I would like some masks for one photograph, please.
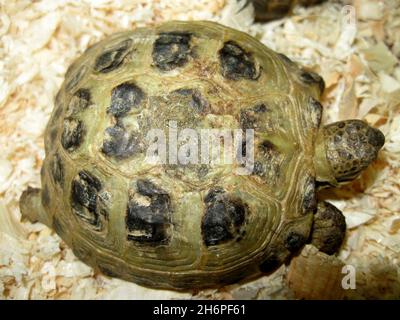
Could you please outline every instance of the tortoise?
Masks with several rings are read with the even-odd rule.
[[[23,217],[48,225],[68,244],[79,259],[106,275],[120,278],[154,288],[185,290],[222,286],[270,273],[286,262],[308,242],[330,256],[339,250],[344,237],[346,226],[343,214],[332,205],[317,198],[317,191],[322,187],[339,185],[355,178],[375,159],[385,140],[383,133],[360,120],[345,120],[321,126],[322,106],[319,101],[324,89],[324,80],[315,73],[300,67],[283,54],[274,52],[249,35],[213,22],[202,21],[190,22],[175,21],[115,34],[87,49],[67,70],[64,82],[55,99],[55,106],[45,131],[45,157],[41,171],[41,189],[29,187],[21,196],[20,207]],[[245,173],[244,161],[221,163],[209,161],[184,163],[171,160],[166,163],[147,161],[148,150],[155,140],[148,139],[148,134],[155,128],[172,137],[181,128],[204,130],[233,129],[242,139],[230,149],[235,159],[253,153],[250,169]],[[253,132],[253,140],[243,137],[245,132]],[[221,145],[228,145],[229,138],[220,138]],[[179,148],[185,147],[185,141],[180,141]],[[193,149],[184,149],[187,156]],[[161,156],[160,149],[155,154]]]

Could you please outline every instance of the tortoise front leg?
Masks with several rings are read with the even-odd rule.
[[[23,192],[20,198],[19,204],[22,217],[28,219],[31,223],[40,222],[45,224],[50,227],[52,223],[51,218],[47,215],[42,203],[41,197],[42,193],[42,189],[36,188],[28,187],[28,189]]]
[[[341,211],[331,204],[324,201],[318,202],[317,211],[315,215],[311,234],[311,244],[313,245],[323,252],[330,255],[338,251],[343,241],[345,235],[346,227],[345,217],[343,215]]]

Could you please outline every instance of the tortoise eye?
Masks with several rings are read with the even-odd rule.
[[[116,117],[120,117],[124,116],[133,108],[139,106],[144,97],[144,93],[139,87],[132,83],[122,83],[113,89],[111,97],[111,103],[107,111],[109,113]]]
[[[85,132],[85,127],[82,121],[72,118],[65,118],[63,126],[63,130],[61,138],[61,143],[64,149],[68,151],[73,151],[77,149],[82,143],[84,138]]]
[[[146,179],[141,179],[136,182],[136,194],[130,197],[127,208],[127,212],[125,221],[127,229],[127,240],[140,244],[140,243],[157,245],[161,244],[168,243],[169,239],[169,230],[171,226],[171,217],[172,211],[170,201],[170,197],[167,192],[160,188],[150,181]],[[147,198],[147,200],[141,198],[143,197]]]
[[[89,89],[84,88],[80,88],[72,97],[68,105],[67,110],[67,114],[66,112],[67,117],[76,114],[81,111],[87,108],[91,103],[91,93]]]
[[[185,65],[188,61],[190,53],[190,45],[191,35],[190,33],[176,32],[172,32],[168,33],[161,33],[159,37],[155,42],[153,47],[152,56],[154,63],[156,67],[163,71],[169,71],[181,66]]]

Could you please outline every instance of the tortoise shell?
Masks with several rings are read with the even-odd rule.
[[[285,56],[271,50],[249,35],[211,22],[170,22],[153,27],[115,34],[89,48],[70,67],[55,101],[55,107],[45,132],[46,155],[41,173],[42,189],[36,192],[40,196],[46,221],[73,250],[77,257],[107,275],[158,288],[182,289],[218,286],[274,270],[309,240],[314,216],[317,209],[315,178],[314,151],[322,110],[319,99],[324,87],[323,79],[314,73],[303,70]],[[243,164],[235,162],[231,164],[183,164],[173,160],[174,152],[171,147],[167,152],[172,160],[166,164],[148,163],[146,153],[150,145],[148,134],[154,127],[172,137],[180,128],[205,129],[254,129],[254,162],[250,174],[236,174]],[[343,234],[344,219],[339,228]],[[242,140],[242,153],[247,140]]]

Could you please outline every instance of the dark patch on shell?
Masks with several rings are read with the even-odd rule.
[[[283,156],[277,146],[272,142],[265,139],[260,142],[256,144],[256,148],[254,151],[255,159],[252,174],[262,178],[262,180],[271,185],[275,184],[281,175],[281,168],[282,164]]]
[[[258,146],[259,153],[260,157],[259,156],[260,160],[255,161],[252,174],[259,175],[257,176],[263,177],[267,174],[268,168],[267,162],[268,163],[273,158],[275,153],[277,153],[276,149],[273,143],[267,140],[263,140]]]
[[[311,118],[314,126],[314,128],[319,128],[321,122],[323,109],[321,103],[312,97],[310,97],[309,101],[309,105],[311,114]]]
[[[74,151],[82,144],[85,132],[85,128],[81,120],[79,120],[72,118],[65,118],[64,121],[63,130],[61,138],[61,143],[64,149],[68,151]]]
[[[253,114],[250,113],[246,110],[241,110],[239,119],[241,127],[244,130],[249,129],[253,129],[255,128],[257,119],[256,118]]]
[[[71,201],[73,210],[81,219],[90,224],[98,228],[100,223],[99,218],[98,202],[99,196],[98,194],[102,188],[102,184],[98,178],[86,171],[80,171],[77,177],[72,181],[71,194]]]
[[[52,160],[51,165],[51,171],[54,181],[58,184],[62,186],[64,183],[64,165],[61,158],[58,153],[55,153]]]
[[[68,105],[67,112],[67,117],[76,114],[81,111],[87,108],[91,103],[91,94],[89,89],[84,88],[80,88],[72,97]]]
[[[253,174],[260,176],[263,176],[265,173],[265,169],[260,161],[255,161],[254,164],[252,175]]]
[[[126,39],[118,44],[112,48],[108,49],[97,57],[94,66],[94,70],[101,73],[107,73],[119,68],[125,58],[129,53],[131,51],[132,41],[131,39]]]
[[[259,125],[258,123],[260,120],[260,116],[268,111],[268,107],[263,103],[259,103],[252,107],[244,110],[241,110],[239,118],[240,125],[243,130],[250,129],[257,129]]]
[[[258,72],[254,59],[251,53],[247,52],[242,48],[234,41],[229,41],[224,44],[223,48],[219,50],[219,57],[221,65],[221,72],[223,76],[231,80],[238,80],[242,78],[250,80],[256,80],[260,76],[260,72]]]
[[[256,105],[251,109],[256,113],[264,113],[268,111],[268,110],[267,106],[263,103],[260,103]]]
[[[50,201],[50,197],[48,187],[49,186],[45,185],[44,186],[41,191],[41,201],[43,206],[45,207],[49,207]]]
[[[119,85],[112,90],[111,103],[107,111],[116,117],[120,117],[124,116],[134,107],[138,107],[144,97],[144,92],[137,86],[135,84],[126,82]]]
[[[208,102],[197,89],[188,89],[182,88],[184,89],[180,89],[173,91],[181,95],[186,96],[190,96],[191,98],[190,103],[190,107],[192,107],[195,111],[200,113],[203,112],[209,108],[209,104]]]
[[[164,244],[169,241],[169,237],[168,230],[171,226],[171,216],[172,210],[171,208],[170,197],[167,192],[160,188],[150,181],[145,179],[137,180],[137,193],[143,196],[148,197],[150,201],[150,205],[143,205],[137,202],[134,198],[130,198],[128,204],[127,208],[126,223],[128,232],[127,239],[134,242],[155,245]]]
[[[307,85],[317,85],[321,94],[322,94],[325,88],[325,83],[322,77],[316,73],[309,71],[302,70],[299,76],[300,76],[300,80]]]
[[[220,187],[215,187],[208,192],[204,199],[205,204],[208,205],[213,203],[214,202],[215,202],[224,195],[225,191]]]
[[[82,79],[87,71],[88,69],[89,68],[85,65],[82,65],[71,77],[69,81],[67,81],[65,87],[67,91],[70,91],[74,89]],[[68,75],[68,70],[67,73]]]
[[[217,245],[232,239],[236,236],[240,236],[242,227],[244,223],[247,213],[247,208],[240,199],[228,195],[220,188],[214,188],[209,191],[204,200],[206,208],[201,227],[203,239],[206,246]]]
[[[160,188],[150,181],[148,180],[142,179],[144,180],[138,180],[136,186],[137,184],[137,189],[138,193],[144,196],[151,197],[159,195],[167,195],[167,194],[164,190]]]
[[[181,67],[187,63],[191,50],[190,46],[191,34],[183,32],[171,32],[167,33],[160,33],[159,37],[155,42],[153,47],[152,56],[154,63],[156,67],[163,71],[169,71],[174,69],[178,67]]]
[[[268,153],[274,150],[275,150],[275,145],[271,142],[267,140],[263,140],[259,145],[259,149],[264,153]]]
[[[140,151],[140,149],[137,137],[133,134],[129,134],[123,127],[116,125],[112,127],[107,128],[105,132],[107,136],[103,143],[102,150],[101,150],[105,155],[114,157],[119,159],[123,159],[127,158]]]

